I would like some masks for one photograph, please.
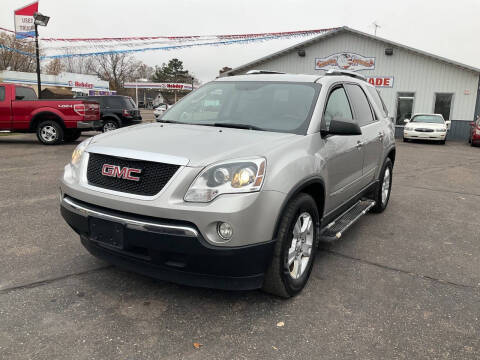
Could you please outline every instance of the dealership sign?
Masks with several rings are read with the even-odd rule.
[[[31,37],[35,36],[35,32],[34,21],[33,15],[38,11],[38,1],[31,4],[23,7],[14,11],[14,22],[15,28],[16,38],[20,38]]]
[[[192,86],[191,84],[179,83],[172,83],[138,82],[127,82],[125,83],[124,84],[124,88],[136,88],[140,89],[143,88],[150,89],[173,90],[190,91],[192,90]]]
[[[367,77],[367,81],[371,84],[377,87],[382,87],[391,88],[393,87],[394,79],[394,78],[390,76],[384,77],[380,76],[376,76],[374,77]]]
[[[323,58],[315,58],[315,70],[324,70],[337,69],[354,71],[361,70],[371,70],[375,69],[375,57],[365,57],[361,55],[353,53],[343,52],[345,53],[339,53],[333,54]]]

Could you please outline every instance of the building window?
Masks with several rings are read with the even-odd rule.
[[[415,93],[411,92],[401,92],[397,94],[397,100],[396,123],[398,125],[404,125],[404,119],[410,119],[412,115],[413,111],[413,106],[415,97]]]
[[[5,87],[1,86],[0,89],[0,101],[4,101],[5,99]]]
[[[450,120],[451,108],[452,103],[453,95],[452,93],[436,93],[435,96],[434,114],[442,114],[445,120]]]

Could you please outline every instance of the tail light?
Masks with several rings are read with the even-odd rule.
[[[75,104],[73,110],[74,108],[75,113],[76,113],[81,116],[85,116],[86,108],[85,104]]]
[[[128,117],[132,116],[131,115],[130,111],[126,109],[124,109],[123,112],[123,116]]]

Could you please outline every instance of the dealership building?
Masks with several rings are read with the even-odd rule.
[[[65,72],[62,72],[57,75],[41,74],[42,95],[44,89],[50,89],[55,91],[55,89],[68,90],[71,96],[94,95],[111,95],[116,92],[109,90],[109,82],[102,80],[95,75],[82,74]],[[35,91],[37,91],[37,73],[12,71],[4,70],[6,71],[0,71],[0,82],[32,86]]]
[[[470,122],[480,114],[479,89],[479,69],[359,31],[346,27],[342,27],[240,66],[221,74],[223,76],[243,74],[251,70],[267,70],[291,73],[314,74],[323,75],[328,69],[343,69],[360,73],[379,89],[389,111],[397,126],[397,135],[401,135],[405,119],[416,113],[442,113],[445,119],[452,121],[449,139],[467,139],[470,131]]]

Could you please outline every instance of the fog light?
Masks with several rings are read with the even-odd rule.
[[[233,234],[233,229],[231,225],[227,223],[223,222],[219,222],[217,226],[217,230],[218,234],[222,239],[226,240],[230,240]]]

